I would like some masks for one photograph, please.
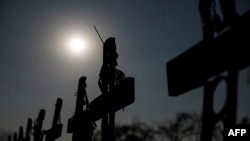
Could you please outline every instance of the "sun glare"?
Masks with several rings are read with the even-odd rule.
[[[70,39],[69,44],[70,49],[73,53],[78,54],[84,52],[86,48],[86,43],[82,38],[78,37],[73,37],[75,38]]]

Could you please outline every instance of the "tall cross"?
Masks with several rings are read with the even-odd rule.
[[[182,94],[186,92],[204,85],[203,111],[203,115],[201,137],[201,141],[211,141],[212,137],[212,132],[215,125],[218,121],[223,121],[225,130],[231,127],[236,125],[237,114],[237,90],[238,74],[239,70],[243,69],[250,65],[250,59],[249,50],[250,42],[249,38],[250,28],[250,11],[241,17],[237,24],[232,27],[227,31],[210,42],[204,42],[202,41],[180,55],[171,60],[167,64],[167,75],[169,95],[172,96],[177,96]],[[225,81],[227,85],[227,97],[224,106],[220,112],[216,113],[213,109],[214,96],[214,92],[217,86],[221,81]],[[228,73],[225,75],[220,75],[224,72]]]
[[[93,124],[96,120],[102,119],[102,141],[114,141],[115,139],[114,131],[115,127],[115,112],[133,103],[134,101],[134,77],[125,77],[122,71],[116,68],[117,64],[117,60],[118,55],[116,52],[115,38],[108,38],[103,44],[103,64],[100,73],[100,78],[98,82],[99,86],[101,90],[102,94],[95,99],[89,104],[86,91],[86,77],[81,77],[79,80],[76,103],[75,114],[72,118],[69,119],[67,131],[69,133],[73,133],[72,141],[78,141],[85,140],[90,141],[93,133],[92,130],[94,129]]]

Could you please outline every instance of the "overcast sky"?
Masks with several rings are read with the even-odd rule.
[[[135,103],[116,113],[116,123],[130,123],[134,117],[147,122],[158,122],[175,117],[176,113],[185,111],[201,113],[203,88],[198,88],[178,97],[172,97],[168,96],[166,69],[166,63],[201,40],[202,36],[201,27],[198,10],[198,0],[169,0],[147,1],[139,0],[135,1],[129,0],[94,1],[76,0],[9,0],[1,0],[0,5],[0,114],[0,128],[13,131],[18,131],[20,125],[26,127],[28,117],[36,119],[41,108],[46,109],[46,114],[43,129],[50,129],[57,97],[64,99],[61,114],[64,127],[62,136],[59,140],[70,138],[71,134],[66,134],[67,120],[74,114],[76,98],[73,94],[77,91],[78,79],[82,76],[87,76],[87,93],[90,101],[101,94],[97,83],[102,61],[102,43],[92,26],[96,25],[104,41],[109,37],[115,37],[118,55],[118,67],[128,76],[135,78]],[[246,84],[247,69],[243,69],[239,76],[239,88],[238,111],[239,117],[250,116],[249,106],[250,96],[250,86]],[[86,51],[81,54],[73,54],[68,48],[67,41],[76,36],[83,38],[87,46]],[[225,99],[224,85],[222,82],[216,92],[215,109],[219,110]],[[240,15],[250,9],[250,0],[236,0],[236,6]]]

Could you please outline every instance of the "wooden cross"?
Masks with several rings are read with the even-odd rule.
[[[62,99],[60,98],[58,98],[55,106],[56,107],[55,110],[53,119],[52,123],[52,127],[49,130],[45,131],[46,137],[45,141],[53,141],[61,136],[61,135],[63,124],[61,124],[60,117],[60,113],[62,106]]]
[[[134,78],[132,77],[128,77],[119,84],[109,93],[104,95],[102,94],[91,102],[90,105],[90,109],[92,116],[92,120],[94,120],[95,121],[100,119],[104,115],[109,113],[118,111],[118,110],[122,109],[131,104],[134,103]]]
[[[24,139],[23,134],[23,128],[24,127],[20,126],[18,136],[18,141],[23,141],[23,137]]]
[[[32,119],[30,118],[28,118],[26,129],[26,131],[24,141],[30,141],[30,136],[32,128]]]
[[[229,128],[236,124],[237,96],[237,88],[238,74],[239,70],[244,68],[250,65],[250,57],[249,52],[250,40],[249,36],[250,32],[250,11],[241,17],[237,24],[232,27],[227,31],[213,40],[212,42],[200,42],[191,48],[180,55],[169,61],[166,66],[167,70],[168,92],[170,96],[178,96],[186,92],[204,85],[203,119],[203,121],[201,137],[201,141],[211,141],[212,133],[214,125],[220,120],[223,120],[225,129]],[[227,85],[227,98],[223,108],[220,112],[216,114],[213,110],[213,101],[214,91],[216,87],[221,81],[225,81]],[[228,72],[226,76],[220,74],[224,72]],[[213,76],[214,80],[210,80]]]
[[[88,109],[88,106],[84,109],[83,105],[88,105],[88,101],[85,97],[86,97],[86,77],[81,77],[79,80],[78,90],[77,95],[75,115],[71,118],[69,119],[67,131],[69,133],[73,133],[72,141],[88,140],[92,137],[88,134],[91,134],[91,122],[94,122],[100,119],[104,116],[108,114],[108,113],[115,112],[133,103],[134,101],[134,78],[130,77],[126,78],[111,91],[108,93],[104,95],[102,94],[91,102]]]
[[[69,119],[68,124],[67,133],[73,133],[72,141],[78,141],[85,140],[90,141],[94,132],[90,131],[94,129],[93,124],[97,120],[102,119],[102,141],[115,141],[114,129],[115,131],[115,112],[129,105],[134,102],[134,78],[130,77],[125,77],[122,71],[116,68],[117,64],[118,53],[116,51],[115,37],[109,37],[104,43],[99,33],[95,26],[95,29],[102,41],[103,45],[103,62],[99,76],[98,84],[102,94],[90,103],[88,101],[87,94],[85,89],[87,85],[86,82],[86,77],[82,77],[80,78],[78,87],[75,114],[72,118]],[[85,131],[85,134],[81,133]]]
[[[34,132],[34,136],[33,141],[41,141],[43,140],[43,136],[42,127],[45,116],[45,110],[43,109],[41,109],[36,120],[35,119],[33,128]]]

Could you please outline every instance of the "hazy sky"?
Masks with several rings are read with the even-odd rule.
[[[28,116],[34,120],[37,118],[39,110],[44,108],[46,112],[43,129],[50,129],[56,101],[58,97],[63,98],[63,105],[61,113],[62,123],[64,124],[63,135],[59,140],[70,138],[71,134],[66,134],[67,120],[74,114],[76,97],[73,95],[77,91],[78,79],[82,76],[87,76],[87,93],[90,101],[101,94],[97,84],[98,76],[102,62],[102,44],[92,25],[96,25],[104,41],[109,37],[115,37],[119,56],[118,60],[119,68],[128,76],[135,77],[135,103],[116,113],[116,123],[129,123],[135,117],[143,121],[151,122],[154,121],[158,122],[175,117],[175,114],[183,111],[200,113],[202,106],[202,87],[189,92],[178,97],[169,97],[168,94],[166,70],[166,63],[201,40],[202,36],[201,28],[198,10],[198,0],[166,0],[150,1],[136,0],[138,1],[126,0],[95,1],[75,0],[2,0],[0,3],[0,69],[0,128],[13,131],[18,131],[20,125],[26,127]],[[247,69],[240,71],[239,86],[238,112],[239,117],[246,116],[250,116],[249,106],[250,96],[249,94],[250,86],[246,84],[246,79]],[[75,36],[82,37],[86,41],[87,47],[86,52],[79,54],[73,54],[68,48],[68,41]],[[222,82],[216,92],[215,107],[218,111],[224,101],[225,95],[224,85]],[[241,14],[250,9],[250,4],[249,0],[236,0],[237,11]]]

